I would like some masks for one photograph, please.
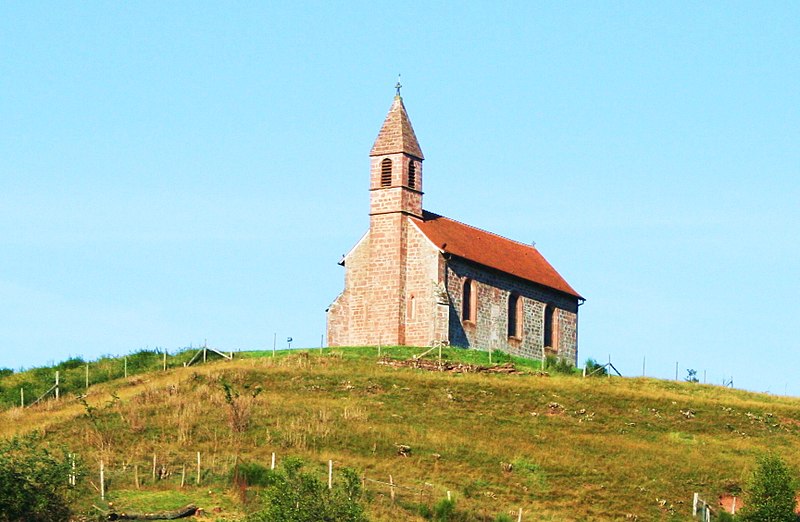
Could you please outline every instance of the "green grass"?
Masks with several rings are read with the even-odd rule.
[[[686,520],[693,491],[711,499],[733,484],[743,484],[759,453],[774,450],[796,467],[800,467],[800,401],[711,386],[649,379],[588,378],[566,375],[538,376],[539,361],[511,360],[529,374],[515,375],[441,373],[377,365],[377,347],[317,350],[238,353],[234,360],[149,372],[91,387],[86,398],[90,411],[71,395],[24,411],[14,407],[0,414],[0,435],[39,430],[48,440],[67,443],[87,464],[94,482],[95,466],[102,456],[110,472],[109,498],[122,505],[151,509],[156,504],[170,510],[190,502],[217,510],[216,517],[240,518],[246,510],[229,478],[239,460],[269,465],[273,451],[280,460],[291,455],[304,459],[308,468],[325,477],[327,461],[357,469],[367,477],[368,512],[372,520],[420,520],[421,504],[430,509],[451,491],[458,511],[482,521],[523,508],[526,520],[611,520],[637,516],[639,520]],[[446,348],[444,359],[487,365],[488,353]],[[380,355],[404,360],[423,349],[382,346]],[[151,474],[153,453],[171,474],[154,482]],[[197,450],[202,454],[202,485],[193,485]],[[401,487],[393,504],[386,484],[390,475]],[[133,486],[133,466],[138,466],[142,490]],[[398,456],[397,443],[411,446],[410,456]],[[187,486],[180,490],[180,473],[187,468]]]

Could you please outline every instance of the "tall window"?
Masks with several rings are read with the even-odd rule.
[[[380,183],[381,187],[387,187],[391,186],[392,178],[392,162],[388,157],[381,162],[381,181]]]
[[[471,279],[468,278],[464,280],[462,294],[462,320],[475,322],[476,312],[476,292],[475,282]]]
[[[555,346],[556,340],[556,315],[554,312],[554,307],[549,304],[545,306],[544,315],[544,336],[543,343],[545,347],[558,348]]]
[[[408,186],[411,188],[416,188],[416,170],[415,163],[412,159],[409,163],[408,178]]]
[[[508,337],[522,338],[522,330],[523,316],[522,307],[523,303],[521,298],[517,293],[512,293],[509,295],[508,308]]]

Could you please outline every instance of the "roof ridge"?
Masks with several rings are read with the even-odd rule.
[[[536,250],[538,252],[536,246],[531,244],[522,242],[478,227],[465,223],[465,222],[432,212],[423,209],[423,220],[425,217],[425,213],[454,222],[474,230],[489,234],[496,237]]]

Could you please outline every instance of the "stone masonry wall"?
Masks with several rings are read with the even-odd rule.
[[[447,291],[451,303],[449,316],[451,345],[484,349],[499,349],[512,354],[530,358],[542,358],[544,348],[544,311],[547,304],[555,306],[554,315],[556,326],[553,336],[557,355],[577,365],[577,318],[578,304],[575,298],[542,286],[456,258],[452,258],[447,261],[446,271]],[[517,292],[523,301],[522,338],[509,338],[508,333],[508,303],[511,292]],[[462,321],[461,316],[462,311],[463,283],[468,277],[476,282],[477,306],[474,322]]]
[[[406,216],[399,214],[388,214],[373,221],[371,231],[348,255],[345,262],[345,288],[328,310],[328,342],[329,346],[393,344],[428,347],[433,340],[447,339],[447,303],[442,301],[442,296],[447,294],[439,283],[441,275],[441,257],[438,250]],[[405,248],[399,249],[400,242],[407,244]],[[402,251],[402,260],[395,257]],[[398,242],[398,235],[404,239]]]
[[[407,239],[405,290],[404,295],[406,312],[405,321],[406,326],[404,344],[411,346],[430,346],[433,340],[447,339],[447,325],[442,319],[440,298],[443,288],[438,284],[440,280],[440,252],[408,218],[406,218],[408,228]]]

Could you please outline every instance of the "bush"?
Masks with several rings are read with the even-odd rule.
[[[341,478],[332,491],[315,475],[302,471],[302,462],[296,459],[285,459],[281,470],[274,475],[275,482],[263,493],[264,509],[252,514],[248,517],[247,522],[367,522],[360,502],[362,494],[358,475],[352,469],[344,468],[340,471]]]
[[[563,358],[559,358],[554,355],[548,355],[545,360],[545,369],[552,372],[562,374],[574,374],[574,367],[570,362]]]
[[[242,462],[234,470],[232,479],[237,484],[247,486],[266,487],[276,483],[278,479],[275,472],[258,463]]]
[[[63,453],[59,455],[41,447],[37,436],[29,435],[0,442],[0,522],[64,522],[70,519],[70,510],[68,500],[69,488],[67,478],[71,470],[71,464]]]
[[[794,511],[795,507],[795,495],[797,483],[794,475],[781,458],[776,455],[769,454],[759,458],[758,465],[751,479],[745,492],[745,500],[744,507],[741,512],[741,520],[748,522],[796,522],[797,518]]]
[[[586,375],[589,376],[607,376],[607,370],[604,365],[602,365],[596,361],[592,358],[588,358],[585,363]]]
[[[446,522],[452,519],[455,512],[455,500],[442,499],[433,507],[433,520],[437,522]]]

